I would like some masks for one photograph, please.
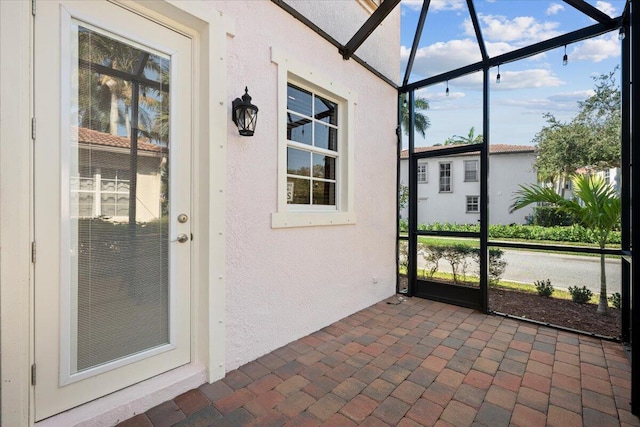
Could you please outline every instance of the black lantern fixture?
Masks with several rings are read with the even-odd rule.
[[[245,86],[245,93],[240,100],[240,98],[236,98],[232,103],[232,120],[238,128],[240,135],[245,136],[253,136],[257,120],[258,107],[252,104],[251,103],[251,97],[248,93],[248,88]]]

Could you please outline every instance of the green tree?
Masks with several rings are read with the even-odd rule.
[[[455,135],[447,139],[444,143],[444,145],[450,145],[471,144],[480,144],[484,142],[484,139],[482,134],[475,135],[475,127],[472,126],[469,131],[469,133],[465,136]]]
[[[577,121],[567,122],[558,121],[552,114],[548,113],[544,115],[548,123],[534,136],[534,142],[537,146],[538,154],[535,165],[540,181],[545,182],[551,182],[557,193],[564,197],[566,183],[570,176],[575,173],[577,169],[588,164],[587,147],[589,143],[589,137],[590,129]]]
[[[615,189],[598,176],[577,175],[572,177],[575,199],[567,200],[551,188],[534,185],[521,185],[511,207],[511,211],[519,209],[534,203],[544,203],[553,205],[577,218],[579,222],[593,233],[599,245],[600,249],[604,249],[610,233],[619,226],[621,215],[621,200]],[[605,265],[605,254],[600,254],[600,297],[597,312],[601,314],[608,314],[607,291]]]
[[[425,98],[415,97],[414,100],[415,113],[414,117],[415,129],[424,139],[427,130],[430,126],[430,121],[428,117],[420,112],[429,109],[429,103]],[[401,95],[401,125],[405,134],[408,135],[409,123],[409,112],[407,100],[407,93]]]
[[[611,72],[594,78],[594,94],[583,101],[578,102],[579,112],[574,118],[567,122],[560,122],[550,112],[544,115],[547,123],[536,135],[533,140],[538,149],[538,155],[535,166],[542,181],[548,181],[555,185],[557,193],[563,194],[567,178],[579,168],[585,168],[590,171],[606,169],[619,166],[621,151],[621,124],[620,93],[615,77],[616,69]]]

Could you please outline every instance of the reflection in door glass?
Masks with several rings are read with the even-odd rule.
[[[170,59],[166,56],[77,22],[72,26],[76,42],[70,60],[72,64],[71,98],[72,104],[71,137],[68,163],[63,165],[67,170],[68,216],[63,217],[63,225],[68,224],[70,244],[71,328],[71,372],[75,373],[169,343],[168,275],[169,271],[168,237],[169,187],[169,89]]]

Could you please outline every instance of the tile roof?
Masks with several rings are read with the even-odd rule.
[[[491,144],[490,147],[490,154],[500,154],[523,153],[534,153],[536,150],[534,146],[525,145],[503,144]],[[452,145],[446,146],[439,145],[439,146],[420,147],[416,147],[415,150],[416,153],[420,153],[439,150],[452,147]],[[400,157],[404,159],[408,158],[408,150],[403,150]],[[465,154],[468,155],[476,155],[475,153]]]
[[[79,143],[88,143],[112,147],[129,149],[131,147],[129,138],[120,136],[116,136],[106,133],[97,131],[82,127],[77,127]],[[138,149],[142,151],[161,152],[166,152],[167,148],[152,143],[146,138],[138,138]]]

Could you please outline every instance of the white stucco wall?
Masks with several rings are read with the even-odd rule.
[[[229,127],[227,168],[226,267],[226,370],[232,369],[393,294],[395,290],[395,227],[396,91],[354,61],[344,61],[334,47],[271,2],[215,2],[216,8],[235,21],[236,34],[228,43],[228,100],[240,96],[246,84],[254,102],[260,109],[256,133],[252,138],[239,137],[235,128]],[[350,141],[355,149],[355,209],[357,223],[352,225],[275,229],[271,228],[271,214],[277,210],[277,64],[271,62],[270,54],[272,46],[321,73],[325,73],[337,84],[358,93],[354,119],[355,141]],[[390,63],[398,64],[398,45],[383,52]],[[350,7],[348,2],[340,2],[340,7]]]
[[[164,22],[165,18],[196,38],[194,87],[198,87],[194,110],[193,212],[192,272],[191,363],[44,420],[41,425],[111,425],[186,391],[292,341],[392,295],[395,291],[396,90],[353,61],[344,61],[334,47],[270,1],[213,1],[149,2],[127,4]],[[15,126],[0,126],[0,215],[0,246],[10,250],[2,252],[0,274],[2,313],[2,422],[7,425],[33,425],[34,402],[30,376],[33,353],[33,287],[30,248],[33,229],[30,214],[32,145],[30,124],[33,95],[31,91],[31,7],[27,2],[0,2],[2,25],[0,83],[4,95],[0,103],[0,120]],[[357,220],[355,225],[273,229],[271,218],[277,207],[278,136],[277,65],[270,60],[273,46],[357,94],[352,124],[355,138],[349,141],[354,150],[354,208]],[[260,111],[256,135],[251,138],[240,137],[230,119],[231,101],[242,94],[246,85]],[[377,54],[391,64],[399,64],[399,42],[379,45]],[[348,2],[334,2],[337,8]],[[11,205],[11,216],[4,211]]]
[[[480,195],[480,182],[464,182],[465,169],[464,160],[479,160],[479,156],[453,156],[424,159],[419,162],[427,164],[427,183],[418,183],[418,223],[429,223],[438,222],[443,223],[476,224],[480,217],[479,213],[466,213],[466,196]],[[520,184],[533,184],[537,183],[533,164],[535,160],[535,153],[498,153],[490,155],[489,176],[489,218],[490,224],[509,224],[513,223],[526,224],[525,218],[532,213],[533,207],[527,207],[513,213],[509,213],[509,207],[512,202],[514,192],[518,190]],[[439,193],[439,163],[451,162],[452,178],[451,193]],[[405,186],[408,182],[408,160],[404,159],[401,162],[401,181]],[[402,218],[407,219],[409,210],[406,208],[401,211]]]

